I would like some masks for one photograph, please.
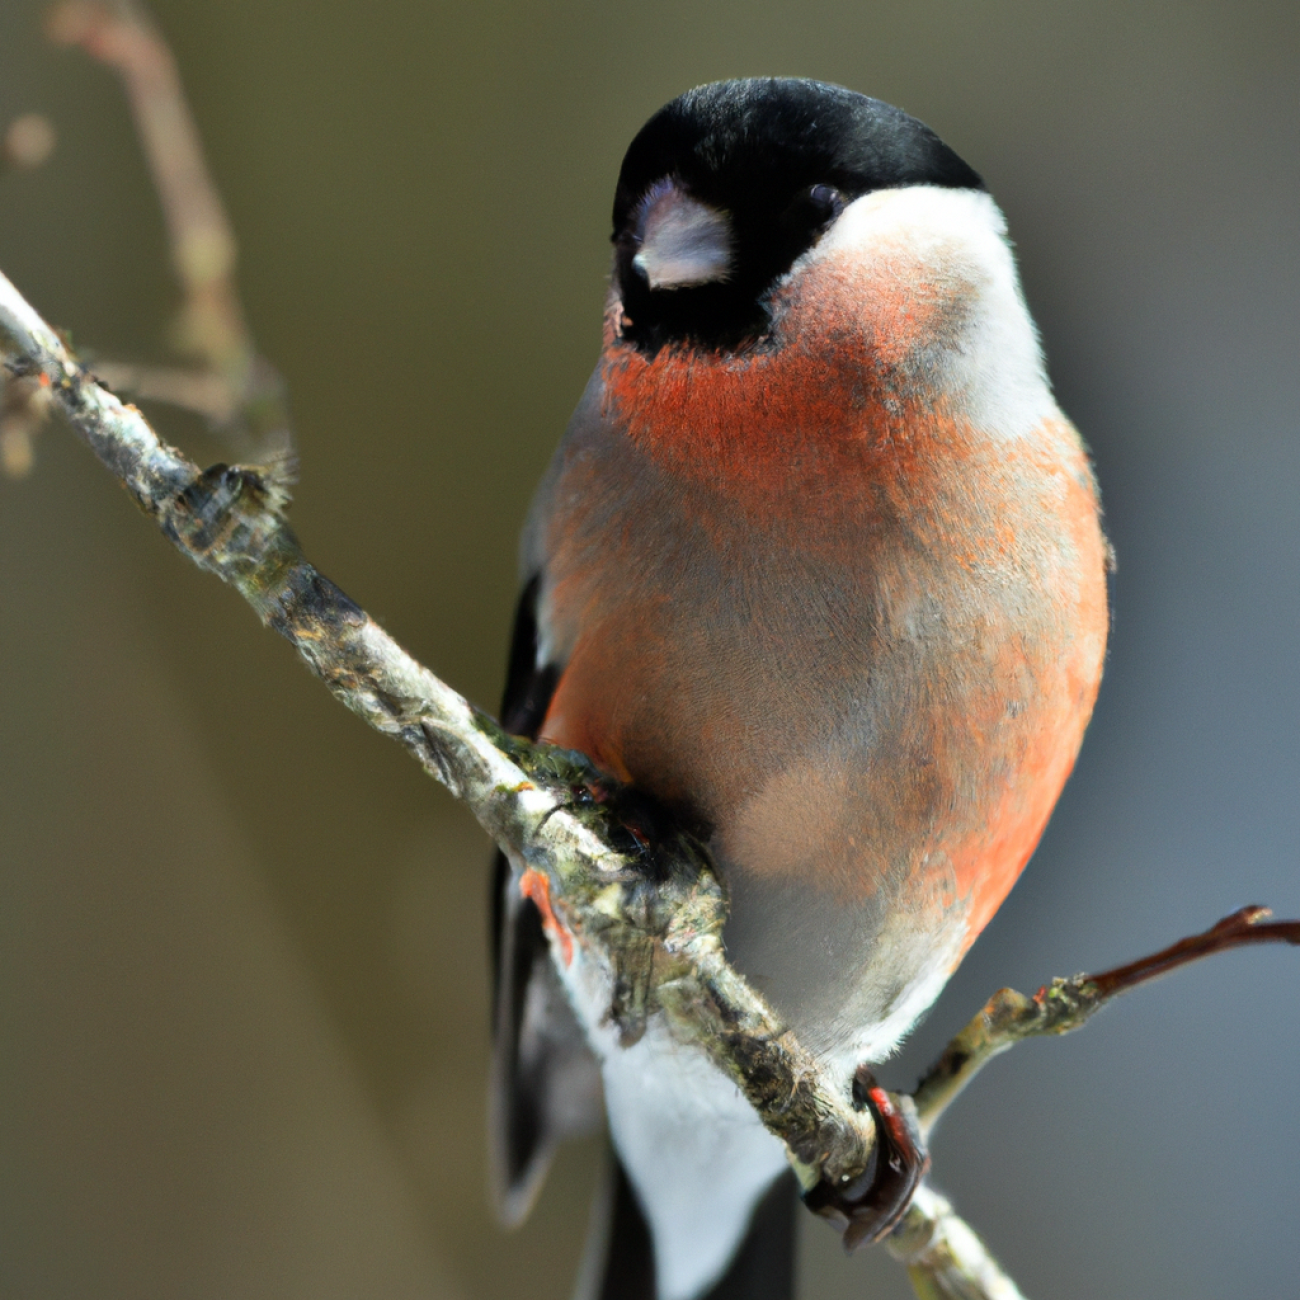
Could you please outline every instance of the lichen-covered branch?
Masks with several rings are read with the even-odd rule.
[[[175,546],[200,566],[236,588],[268,625],[291,641],[307,664],[348,707],[410,750],[426,769],[473,806],[493,834],[527,857],[535,829],[545,820],[545,843],[559,845],[595,870],[619,866],[618,859],[558,803],[558,795],[530,785],[525,771],[505,750],[491,722],[409,656],[305,558],[284,517],[285,496],[276,469],[216,466],[204,472],[158,438],[137,408],[122,403],[81,366],[6,278],[0,275],[0,330],[6,337],[10,376],[31,380],[47,390],[80,435]]]
[[[916,1194],[906,1216],[886,1242],[888,1251],[906,1266],[917,1300],[1025,1300],[1017,1286],[1004,1272],[976,1234],[955,1211],[949,1201],[930,1186],[922,1186]]]
[[[412,658],[339,589],[308,562],[283,516],[287,498],[276,467],[216,466],[204,472],[158,438],[138,410],[121,402],[80,365],[7,279],[0,275],[0,332],[8,338],[9,374],[45,388],[89,446],[179,551],[241,592],[265,624],[281,634],[342,703],[403,746],[470,809],[516,864],[546,876],[552,908],[588,958],[609,967],[613,988],[631,991],[613,1010],[626,1036],[635,1036],[645,1015],[659,1008],[737,1082],[770,1129],[785,1141],[806,1183],[848,1184],[862,1178],[876,1137],[871,1117],[829,1085],[822,1071],[762,999],[726,962],[720,941],[726,903],[703,848],[682,834],[655,845],[656,871],[645,871],[645,847],[619,823],[617,794],[581,755],[512,738]]]

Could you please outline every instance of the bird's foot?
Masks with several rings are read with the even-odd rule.
[[[876,1141],[866,1169],[858,1177],[846,1182],[833,1182],[825,1176],[804,1194],[804,1202],[816,1213],[839,1225],[847,1251],[864,1244],[878,1242],[895,1228],[907,1210],[916,1191],[931,1166],[929,1156],[923,1144],[912,1099],[884,1090],[865,1064],[857,1070],[852,1090],[856,1107],[869,1110],[876,1128]]]

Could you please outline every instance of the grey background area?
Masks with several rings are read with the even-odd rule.
[[[927,120],[986,177],[1007,213],[1062,403],[1093,446],[1119,562],[1108,676],[1078,768],[1031,868],[889,1078],[902,1084],[993,989],[1128,960],[1254,900],[1300,916],[1300,12],[1290,0],[697,3],[443,6],[426,0],[167,0],[159,5],[242,243],[241,279],[257,338],[291,383],[303,465],[293,519],[313,559],[420,656],[478,702],[496,702],[514,593],[514,541],[530,493],[596,356],[612,187],[623,148],[650,112],[692,83],[748,73],[814,74],[883,97]],[[42,436],[32,477],[0,484],[0,1287],[4,1297],[566,1297],[583,1232],[597,1148],[565,1153],[529,1226],[510,1236],[493,1226],[484,1185],[487,845],[475,825],[398,752],[339,709],[231,594],[175,557],[64,428]],[[1300,953],[1277,950],[1232,955],[1136,994],[1073,1039],[1029,1044],[990,1067],[937,1136],[935,1174],[1031,1296],[1067,1299],[1300,1295]],[[0,264],[48,317],[104,356],[160,360],[174,300],[159,217],[116,81],[82,56],[46,47],[32,0],[8,0],[0,9],[0,118],[39,108],[59,126],[60,150],[41,171],[0,179]],[[830,1230],[809,1220],[802,1263],[805,1296],[902,1298],[903,1274],[881,1252],[844,1259]],[[226,453],[192,421],[158,410],[159,425],[203,460]]]

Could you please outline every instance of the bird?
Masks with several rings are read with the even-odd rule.
[[[812,79],[756,78],[703,84],[668,103],[636,134],[621,164],[613,202],[613,252],[598,363],[536,494],[521,540],[521,589],[500,720],[510,732],[572,749],[706,844],[726,893],[725,953],[846,1093],[860,1067],[885,1060],[933,1001],[1031,857],[1075,760],[1098,693],[1108,634],[1107,549],[1090,455],[1055,399],[1000,212],[981,176],[918,119],[870,96]],[[578,1294],[597,1300],[785,1300],[793,1294],[796,1187],[782,1146],[722,1072],[653,1015],[637,1043],[624,1044],[549,953],[553,927],[502,856],[494,873],[494,1037],[490,1114],[493,1179],[503,1219],[515,1223],[528,1211],[557,1143],[606,1119],[613,1156],[595,1211]]]

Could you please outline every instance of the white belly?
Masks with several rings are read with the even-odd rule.
[[[692,1300],[723,1273],[746,1230],[753,1207],[774,1179],[788,1167],[783,1144],[765,1129],[747,1100],[698,1048],[674,1042],[661,1015],[654,1016],[641,1040],[631,1048],[609,1047],[602,1062],[607,1113],[613,1140],[652,1229],[659,1300]]]
[[[588,1039],[601,1061],[606,1108],[612,1139],[650,1226],[654,1250],[658,1300],[692,1300],[723,1274],[745,1232],[753,1208],[775,1178],[788,1168],[784,1145],[764,1128],[752,1106],[698,1046],[675,1040],[662,1013],[651,1015],[641,1040],[629,1047],[619,1046],[618,1031],[608,1020],[612,989],[607,971],[576,943],[569,963],[555,962]]]

